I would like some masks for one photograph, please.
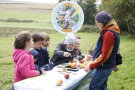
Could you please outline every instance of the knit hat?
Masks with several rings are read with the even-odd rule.
[[[112,18],[112,16],[106,12],[104,11],[99,12],[96,16],[95,19],[96,20],[104,24],[105,26]]]
[[[37,56],[38,58],[38,52],[33,48],[32,47],[29,51],[34,58],[34,60]]]
[[[75,44],[76,40],[76,38],[74,34],[72,33],[68,33],[65,39],[64,43],[67,44]]]

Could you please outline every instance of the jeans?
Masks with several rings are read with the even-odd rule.
[[[89,90],[107,90],[107,81],[109,77],[110,76],[113,69],[114,68],[109,68],[111,69],[95,69],[93,73],[93,74],[89,88]]]

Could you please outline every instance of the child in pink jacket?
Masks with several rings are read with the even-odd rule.
[[[35,67],[33,58],[31,54],[31,53],[28,52],[30,48],[34,47],[33,46],[33,43],[32,36],[30,32],[25,31],[23,32],[22,32],[18,35],[15,37],[14,46],[15,47],[13,55],[13,59],[15,63],[15,70],[14,83],[25,79],[28,78],[40,75],[42,72],[43,71],[39,71],[35,70]]]

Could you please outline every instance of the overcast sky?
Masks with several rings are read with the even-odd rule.
[[[13,2],[11,1],[16,2],[27,2],[40,3],[58,3],[58,0],[0,0],[0,2]]]
[[[26,2],[39,3],[58,3],[58,0],[0,0],[0,2],[9,2],[9,3],[13,1],[14,3],[14,1],[17,2],[15,1],[20,2]],[[97,4],[101,4],[101,0],[97,0],[96,4],[97,2]]]

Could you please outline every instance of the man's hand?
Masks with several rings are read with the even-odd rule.
[[[90,70],[90,68],[89,67],[85,67],[84,70],[84,71],[89,72]]]
[[[68,52],[64,52],[64,56],[67,57],[71,57],[71,54]]]

